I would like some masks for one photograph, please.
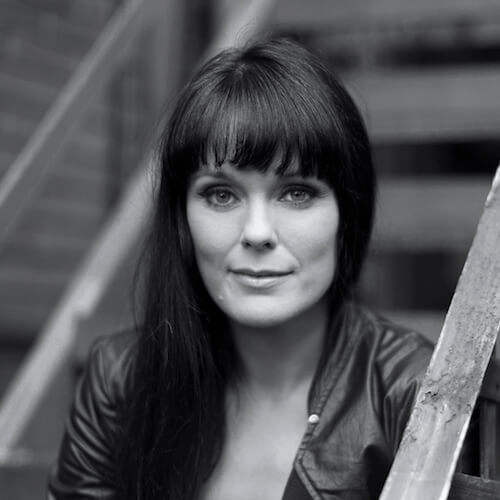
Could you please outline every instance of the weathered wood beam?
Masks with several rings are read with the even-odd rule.
[[[382,313],[396,323],[411,328],[427,337],[431,342],[436,343],[445,319],[445,312],[435,311],[430,311],[387,310]],[[480,395],[481,397],[500,405],[500,365],[499,352],[497,352],[496,357],[491,359],[483,379]]]
[[[452,478],[480,387],[494,347],[500,325],[500,226],[500,170],[499,166],[475,237],[444,323],[442,331],[417,397],[416,402],[380,500],[418,500],[422,499],[447,500]]]

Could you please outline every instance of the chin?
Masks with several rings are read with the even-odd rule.
[[[284,324],[300,315],[307,307],[290,306],[286,307],[281,305],[270,303],[267,300],[265,304],[252,304],[247,307],[239,307],[229,308],[224,311],[229,319],[245,326],[253,328],[271,328]]]
[[[260,314],[247,315],[241,314],[243,315],[231,315],[230,318],[234,321],[242,325],[252,328],[260,329],[276,327],[285,323],[292,318],[287,316],[283,317],[275,314],[266,315]]]

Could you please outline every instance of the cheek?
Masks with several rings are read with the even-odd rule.
[[[315,277],[321,280],[332,280],[336,264],[336,240],[337,232],[336,229],[322,232],[321,237],[311,240],[305,251],[305,258],[307,258],[307,263],[314,272]]]
[[[293,238],[294,244],[290,246],[305,273],[305,277],[308,286],[314,287],[319,286],[324,287],[326,282],[328,287],[333,279],[336,265],[336,255],[338,224],[338,217],[335,211],[327,211],[324,216],[316,217],[311,221],[304,221],[300,228],[296,226],[294,233],[290,232],[290,237]]]
[[[236,237],[234,225],[225,220],[214,220],[213,214],[208,214],[200,208],[192,207],[191,210],[188,204],[188,223],[194,247],[196,257],[198,265],[203,275],[207,272],[206,266],[221,264],[227,254],[234,243]]]

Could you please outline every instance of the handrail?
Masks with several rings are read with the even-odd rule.
[[[51,106],[19,155],[14,161],[0,183],[0,242],[4,240],[9,232],[14,226],[34,187],[51,168],[50,160],[83,111],[88,100],[105,80],[112,74],[140,33],[145,24],[154,20],[154,10],[150,7],[156,3],[145,0],[127,0],[108,22],[104,29],[55,101]]]
[[[25,359],[4,397],[0,412],[0,463],[5,463],[22,434],[45,393],[45,388],[49,387],[61,366],[70,354],[76,338],[78,321],[88,316],[94,311],[120,264],[139,237],[150,213],[149,169],[141,167],[129,183],[127,189],[109,221],[102,230],[91,250],[47,324],[38,337],[32,349]],[[202,59],[206,59],[222,48],[241,43],[254,34],[263,24],[274,5],[274,0],[255,0],[246,2],[245,7],[235,12],[221,30],[219,34],[207,50]],[[137,7],[138,2],[132,1],[130,5]]]
[[[95,307],[134,240],[139,236],[148,211],[148,181],[146,168],[142,168],[131,178],[128,188],[115,212],[104,227],[97,240],[47,324],[38,337],[35,345],[27,356],[6,393],[0,411],[0,463],[9,456],[8,449],[14,445],[41,398],[45,394],[44,387],[48,386],[71,351],[76,335],[78,320],[87,316]],[[139,207],[145,211],[141,214]]]

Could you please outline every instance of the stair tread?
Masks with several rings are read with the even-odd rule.
[[[48,64],[45,60],[33,58],[14,56],[0,58],[1,72],[17,79],[40,82],[43,85],[57,88],[61,88],[71,75],[69,68],[62,67],[58,65]]]
[[[40,12],[33,12],[33,17],[20,14],[16,15],[11,15],[17,19],[12,21],[4,36],[10,38],[19,38],[57,52],[62,53],[71,57],[78,57],[90,46],[100,30],[101,26],[97,24],[90,30],[83,29],[77,24],[69,24],[63,19],[57,16],[39,11]]]
[[[471,242],[490,187],[491,179],[484,177],[431,177],[381,178],[379,182],[380,195],[379,199],[378,216],[374,234],[374,250],[410,249],[414,251],[428,249],[466,249]]]
[[[2,96],[2,101],[8,99],[12,96],[16,96],[20,94],[24,96],[29,95],[35,95],[37,100],[48,103],[52,102],[59,90],[42,82],[36,82],[3,73],[0,72],[0,96]]]
[[[59,1],[53,2],[52,6],[48,1],[32,3],[25,0],[21,2],[4,0],[0,11],[6,21],[21,23],[29,21],[36,22],[47,22],[46,19],[56,23],[62,25],[66,31],[73,32],[77,31],[79,36],[86,37],[93,34],[99,25],[96,21],[96,18],[103,19],[111,13],[114,7],[112,2],[104,2],[101,0],[95,0],[93,8],[91,5],[91,0],[78,1],[74,0],[69,4],[65,5]],[[83,13],[89,14],[89,12],[95,13],[97,10],[100,16],[89,16],[88,22],[84,23]],[[77,11],[78,4],[84,8]]]
[[[14,233],[10,240],[13,245],[38,247],[50,251],[55,247],[56,247],[58,251],[73,253],[81,252],[83,248],[87,248],[89,244],[88,239],[82,234],[72,235],[57,234],[53,235],[45,233],[36,233],[24,230],[22,228]]]
[[[3,42],[0,46],[0,55],[4,58],[26,58],[26,60],[40,60],[52,67],[59,68],[60,71],[65,70],[70,72],[75,68],[78,63],[78,59],[74,57],[68,56],[63,53],[45,48],[29,40],[24,39],[20,37],[10,37]]]
[[[393,70],[366,72],[354,72],[344,75],[343,79],[366,118],[369,131],[374,141],[431,140],[441,140],[458,138],[497,137],[500,130],[500,103],[497,90],[500,86],[500,66],[491,67],[473,66],[440,69]]]
[[[8,286],[11,291],[19,288],[23,289],[28,285],[31,287],[45,290],[47,288],[55,288],[59,289],[68,279],[68,273],[62,272],[58,269],[52,269],[36,268],[28,263],[14,265],[3,262],[0,265],[0,288]]]
[[[496,0],[477,0],[473,2],[465,0],[441,0],[437,3],[433,0],[421,0],[417,2],[397,0],[379,0],[375,2],[367,2],[363,0],[351,0],[347,2],[336,2],[334,9],[330,0],[312,0],[305,2],[298,0],[278,0],[273,15],[273,21],[280,27],[304,29],[335,28],[345,28],[348,24],[368,25],[388,23],[398,24],[404,29],[411,23],[448,23],[459,22],[464,20],[500,18],[500,6]]]

